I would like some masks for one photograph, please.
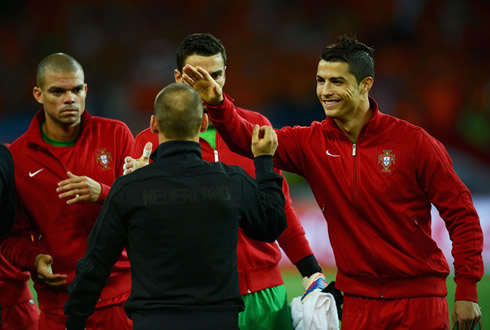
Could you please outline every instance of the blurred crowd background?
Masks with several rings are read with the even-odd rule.
[[[43,57],[55,52],[65,52],[75,57],[84,68],[88,85],[87,109],[90,113],[125,121],[135,135],[148,126],[155,96],[162,87],[173,81],[176,48],[186,35],[196,32],[210,32],[222,40],[227,50],[228,58],[226,92],[236,99],[236,105],[261,112],[269,118],[275,127],[287,125],[306,125],[325,116],[315,94],[316,67],[323,48],[343,33],[352,33],[360,40],[375,48],[375,83],[371,94],[377,101],[381,110],[421,126],[445,144],[453,159],[456,171],[474,194],[490,195],[490,25],[489,20],[490,0],[345,0],[341,1],[285,0],[188,0],[174,1],[126,0],[102,1],[98,0],[74,1],[45,0],[41,1],[12,1],[1,3],[0,16],[0,141],[10,143],[26,130],[33,115],[40,107],[32,96],[36,66]],[[292,191],[303,184],[299,178],[291,177]]]

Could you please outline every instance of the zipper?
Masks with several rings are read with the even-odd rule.
[[[219,161],[218,152],[217,150],[214,150],[214,156],[215,162],[218,162]]]
[[[352,148],[353,164],[353,178],[354,196],[353,200],[356,206],[357,204],[358,206],[357,201],[358,198],[357,193],[357,159],[356,157],[357,153],[357,149],[356,142],[353,142]]]
[[[357,155],[357,143],[353,142],[352,146],[353,166],[353,187],[354,195],[353,200],[355,205],[358,205],[358,185],[357,164],[358,160]],[[375,253],[374,257],[375,259],[373,260],[375,269],[378,274],[380,283],[380,289],[379,296],[382,300],[384,297],[384,283],[383,278],[379,273],[379,269],[377,261],[377,256]]]

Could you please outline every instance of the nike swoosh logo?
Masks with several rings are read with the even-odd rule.
[[[331,154],[328,149],[326,152],[326,153],[328,156],[335,157],[340,157],[340,155]]]
[[[32,173],[33,172],[29,172],[29,176],[32,177],[33,177],[45,169],[43,168],[37,171]]]

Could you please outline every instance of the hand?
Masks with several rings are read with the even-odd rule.
[[[278,145],[278,141],[277,136],[275,132],[272,127],[268,126],[264,126],[260,127],[256,124],[252,133],[252,143],[251,147],[254,157],[265,155],[269,155],[273,156],[276,150]]]
[[[325,277],[323,273],[319,272],[315,273],[309,277],[303,277],[302,282],[303,287],[305,291],[301,299],[303,303],[310,297],[313,292],[320,291],[327,287],[327,282]]]
[[[66,284],[66,280],[67,276],[66,274],[53,274],[51,266],[53,263],[53,259],[50,255],[44,254],[39,254],[36,258],[34,264],[38,274],[38,278],[45,282],[47,285],[55,287],[62,286]]]
[[[183,71],[182,80],[188,85],[194,88],[200,95],[203,101],[211,105],[218,105],[223,102],[224,98],[221,87],[211,76],[206,70],[199,66],[195,67],[189,64],[184,66]]]
[[[457,300],[454,304],[452,315],[452,323],[453,325],[452,329],[467,330],[473,330],[480,321],[481,317],[481,312],[480,308],[477,303],[471,301],[461,300]]]
[[[148,141],[144,147],[144,148],[142,156],[139,159],[135,159],[129,156],[125,158],[125,163],[123,166],[123,171],[124,169],[123,175],[129,174],[130,173],[136,170],[149,164],[149,158],[151,154],[152,148],[152,143]]]
[[[66,201],[66,203],[69,205],[82,201],[93,202],[97,201],[101,193],[102,189],[101,184],[90,178],[85,176],[77,176],[68,171],[67,174],[69,178],[58,183],[58,187],[55,191],[60,192],[59,197],[60,199],[68,197],[75,197]]]

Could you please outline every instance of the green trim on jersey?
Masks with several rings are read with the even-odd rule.
[[[44,131],[42,126],[43,126],[44,123],[41,123],[40,127],[43,140],[49,144],[55,146],[61,147],[65,147],[74,146],[76,143],[77,139],[66,141],[60,141],[54,140],[48,137]]]
[[[214,126],[209,126],[207,130],[203,132],[200,133],[200,137],[207,141],[212,147],[215,151],[216,149],[216,128],[215,130]]]
[[[289,330],[293,330],[290,306],[288,302],[286,290],[284,284],[276,287],[266,289],[242,296],[245,304],[245,310],[239,313],[239,328],[242,330],[269,330],[274,329]]]

